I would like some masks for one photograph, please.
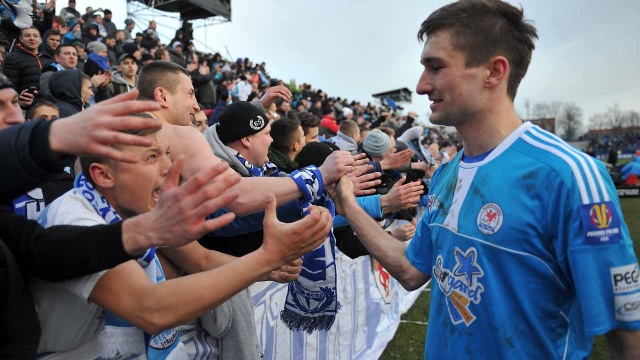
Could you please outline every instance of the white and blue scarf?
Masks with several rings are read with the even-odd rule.
[[[282,321],[290,330],[311,332],[318,330],[328,331],[334,323],[337,312],[340,307],[337,297],[335,253],[335,239],[332,228],[324,243],[314,250],[302,257],[303,261],[302,270],[297,281],[289,283],[285,307],[281,314]],[[302,197],[298,199],[304,217],[309,214],[308,206],[313,205],[326,207],[335,217],[335,209],[334,204],[330,197],[324,192],[322,175],[316,167],[310,166],[293,172],[290,176],[297,184],[302,193]]]
[[[271,162],[267,162],[264,166],[260,167],[256,166],[252,164],[241,156],[240,153],[234,150],[234,154],[236,158],[245,168],[249,172],[252,177],[277,177],[280,175],[279,170],[276,165]]]
[[[160,360],[165,359],[170,360],[187,359],[187,354],[184,346],[180,341],[180,331],[176,328],[172,328],[155,335],[145,333],[109,311],[105,309],[105,323],[104,330],[99,337],[103,358],[114,358],[121,355],[146,353],[148,360]],[[120,217],[106,199],[88,181],[83,175],[79,174],[76,178],[74,184],[75,191],[83,196],[92,206],[95,211],[109,224],[121,221]],[[158,283],[166,280],[160,263],[156,255],[155,248],[150,248],[136,260],[143,268],[151,283]]]

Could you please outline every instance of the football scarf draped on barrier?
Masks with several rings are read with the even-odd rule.
[[[340,305],[337,299],[335,252],[335,240],[332,229],[322,245],[302,257],[303,261],[302,270],[298,279],[288,284],[288,292],[284,310],[281,313],[281,318],[285,325],[292,330],[301,330],[311,333],[316,330],[329,330],[333,324]],[[335,208],[333,202],[324,191],[322,176],[317,168],[311,166],[293,172],[290,176],[296,183],[303,194],[299,201],[304,217],[309,214],[308,207],[311,205],[324,206],[335,216]]]
[[[105,309],[105,323],[104,330],[99,337],[103,358],[112,358],[122,355],[146,353],[148,360],[160,360],[165,359],[170,360],[187,359],[187,354],[184,346],[180,341],[180,334],[178,328],[172,328],[155,335],[145,333],[109,311]],[[74,187],[92,206],[97,213],[109,224],[121,221],[120,217],[109,203],[87,180],[83,175],[79,174],[75,179]],[[152,284],[165,281],[164,273],[155,252],[155,248],[151,248],[144,253],[136,260],[144,270]]]

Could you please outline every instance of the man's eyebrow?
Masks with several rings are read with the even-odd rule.
[[[438,57],[430,56],[425,56],[427,57],[423,57],[420,62],[424,65],[431,64],[435,62],[439,62],[443,60],[442,59]]]

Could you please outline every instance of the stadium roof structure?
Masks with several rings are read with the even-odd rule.
[[[182,21],[213,18],[218,17],[224,18],[226,22],[231,20],[231,0],[127,0],[127,2],[138,2],[155,9],[167,12],[178,12]]]
[[[407,88],[398,89],[379,93],[373,94],[372,95],[374,98],[382,100],[386,98],[389,98],[395,102],[401,102],[412,103],[412,92]]]

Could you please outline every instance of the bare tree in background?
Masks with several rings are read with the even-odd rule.
[[[570,141],[575,139],[582,126],[582,121],[583,111],[577,104],[573,103],[566,103],[562,108],[558,114],[557,122],[560,128],[563,132],[566,140]]]
[[[551,102],[543,102],[534,104],[532,111],[533,119],[539,119],[556,118],[562,109],[563,107],[563,103],[559,101],[553,101]]]
[[[606,112],[594,114],[589,120],[591,129],[609,129],[621,131],[624,129],[631,127],[636,127],[640,126],[640,113],[632,110],[628,111],[624,111],[620,109],[618,104],[616,102],[613,107],[608,108]]]

